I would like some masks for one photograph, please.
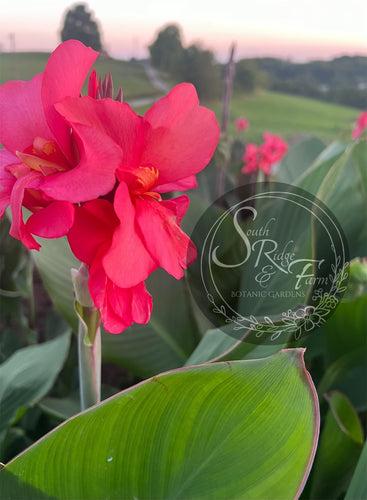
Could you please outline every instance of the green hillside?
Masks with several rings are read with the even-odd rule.
[[[337,136],[345,134],[350,135],[354,123],[359,113],[357,109],[322,102],[304,97],[297,97],[275,92],[263,92],[252,96],[246,95],[235,95],[232,100],[229,121],[229,136],[241,138],[247,142],[260,142],[264,131],[281,134],[285,138],[297,138],[297,136],[316,136],[326,141],[334,140]],[[236,133],[234,121],[238,116],[245,116],[251,124],[249,130],[240,134]],[[215,111],[220,123],[221,117],[222,102],[208,105]]]
[[[123,88],[125,99],[144,96],[157,95],[157,91],[151,84],[147,77],[144,69],[142,65],[137,63],[99,57],[94,66],[99,76],[103,76],[110,71],[113,77],[114,85],[117,91],[121,85]],[[0,85],[10,80],[30,80],[35,74],[43,72],[48,59],[50,55],[49,53],[17,53],[0,53]]]

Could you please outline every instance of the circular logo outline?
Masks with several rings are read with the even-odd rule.
[[[273,343],[278,340],[283,343],[284,333],[289,340],[291,333],[296,341],[326,322],[327,318],[334,312],[345,290],[348,278],[349,254],[346,238],[338,221],[325,204],[303,189],[283,183],[275,182],[271,184],[272,190],[263,190],[258,187],[267,188],[267,183],[257,183],[233,189],[220,198],[206,210],[199,220],[192,232],[192,238],[195,244],[195,236],[198,231],[202,233],[201,225],[212,205],[223,205],[227,197],[236,194],[244,188],[256,192],[239,201],[225,210],[207,230],[199,260],[200,264],[200,277],[205,293],[206,299],[211,305],[210,312],[222,316],[225,324],[215,325],[221,329],[228,324],[233,326],[232,333],[227,326],[224,331],[238,339],[240,330],[245,330],[252,335],[244,335],[242,339],[253,343]],[[326,293],[322,288],[313,290],[311,299],[316,305],[305,305],[296,309],[290,308],[276,316],[272,314],[266,315],[251,314],[246,316],[233,309],[216,285],[212,267],[209,265],[209,275],[215,290],[222,302],[218,303],[207,285],[203,268],[206,264],[205,256],[210,255],[209,263],[216,259],[216,251],[218,247],[213,248],[215,237],[229,214],[235,213],[232,224],[236,225],[236,216],[242,209],[250,209],[255,221],[257,214],[256,209],[250,205],[243,206],[259,199],[275,199],[290,203],[294,203],[314,217],[323,228],[329,239],[330,248],[334,256],[334,262],[330,265],[331,271],[328,277],[330,281],[330,287]],[[239,264],[233,265],[224,264],[217,261],[222,267],[236,267],[247,261],[248,253],[246,259]],[[198,305],[201,300],[197,300],[197,293],[192,293]],[[333,238],[336,234],[338,239],[337,246]],[[206,315],[213,324],[213,317]],[[335,250],[341,246],[340,254]],[[331,223],[332,231],[327,225]],[[303,259],[311,262],[313,259]]]

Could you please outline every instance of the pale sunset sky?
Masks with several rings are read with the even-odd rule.
[[[227,0],[220,2],[209,0],[135,0],[131,1],[111,0],[90,0],[87,4],[99,23],[103,43],[111,57],[126,59],[148,57],[148,46],[155,38],[158,31],[167,23],[176,23],[181,26],[184,46],[201,41],[203,47],[213,50],[220,61],[227,59],[231,43],[236,42],[236,58],[270,56],[285,58],[300,62],[315,59],[329,59],[342,55],[367,55],[367,2],[363,0]],[[54,3],[50,1],[6,0],[2,3],[0,22],[0,49],[5,52],[13,48],[17,51],[52,51],[60,41],[59,33],[66,10],[79,2],[60,0]]]

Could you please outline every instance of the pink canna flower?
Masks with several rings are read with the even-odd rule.
[[[143,117],[136,114],[122,99],[121,90],[116,101],[112,99],[113,89],[111,78],[98,82],[95,71],[89,77],[88,96],[80,97],[80,91],[86,75],[98,54],[75,40],[60,45],[50,57],[44,73],[27,82],[10,82],[0,87],[0,110],[4,124],[0,138],[6,150],[0,152],[0,216],[10,204],[13,221],[10,233],[31,249],[40,248],[33,235],[49,238],[67,235],[73,254],[89,267],[89,288],[94,304],[100,311],[106,329],[113,333],[119,333],[134,322],[145,323],[149,320],[152,307],[152,299],[146,289],[144,281],[159,266],[179,280],[186,269],[196,256],[196,250],[189,238],[179,227],[189,203],[187,195],[162,200],[164,192],[188,190],[196,186],[195,175],[209,163],[219,139],[220,132],[214,113],[200,106],[195,89],[191,84],[181,84],[152,106]],[[23,206],[33,214],[24,223],[22,213]]]
[[[271,174],[271,166],[280,161],[286,153],[288,148],[287,144],[281,139],[279,135],[273,135],[267,132],[263,134],[264,142],[258,147],[254,144],[247,144],[243,157],[244,165],[242,169],[242,173],[247,174],[254,172],[261,169],[267,175]]]
[[[55,104],[67,97],[79,98],[80,92],[86,76],[98,54],[78,41],[73,40],[61,44],[51,55],[43,74],[36,75],[30,82],[10,81],[0,87],[0,115],[1,119],[0,140],[5,149],[0,151],[0,216],[10,204],[12,215],[11,235],[19,239],[30,249],[39,249],[39,245],[32,235],[50,238],[64,236],[74,222],[74,209],[73,204],[95,198],[108,192],[113,188],[115,181],[115,171],[118,165],[117,147],[111,142],[108,147],[92,129],[85,130],[82,138],[70,130],[70,126],[56,110]],[[68,185],[68,196],[58,197],[56,188],[59,184],[64,187]],[[22,205],[33,213],[26,222],[23,221]]]
[[[177,86],[166,96],[153,105],[143,118],[139,116],[126,104],[106,99],[97,101],[88,97],[80,99],[67,99],[56,108],[78,134],[82,134],[79,128],[95,127],[113,139],[120,148],[120,164],[117,170],[117,187],[103,200],[99,199],[75,208],[75,222],[68,235],[71,249],[80,260],[90,266],[89,289],[95,305],[100,309],[105,328],[112,333],[118,333],[134,322],[145,323],[149,320],[152,304],[151,298],[145,287],[144,281],[159,266],[178,279],[182,278],[184,270],[196,257],[196,250],[189,238],[180,228],[180,222],[188,207],[189,201],[187,195],[163,201],[161,194],[170,191],[180,191],[195,187],[196,183],[195,175],[206,166],[214,152],[220,133],[216,118],[212,112],[200,106],[194,87],[188,83]]]
[[[354,140],[358,138],[367,127],[367,112],[363,110],[357,120],[355,128],[354,128],[352,133],[352,137]]]
[[[240,117],[235,120],[235,124],[237,132],[240,132],[249,128],[249,122],[246,118],[242,117]]]

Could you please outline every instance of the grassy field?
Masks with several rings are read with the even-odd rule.
[[[157,95],[157,91],[151,84],[147,77],[144,69],[142,65],[137,63],[99,57],[94,66],[99,76],[103,76],[110,71],[111,71],[116,92],[121,85],[123,88],[124,96],[125,100],[134,98]],[[30,80],[35,74],[43,72],[50,54],[46,53],[0,53],[0,85],[10,80]],[[83,93],[87,92],[85,88]]]
[[[264,131],[279,134],[288,140],[302,136],[316,136],[327,142],[345,134],[349,137],[354,123],[359,114],[357,109],[326,103],[306,98],[271,92],[263,92],[252,96],[236,95],[232,98],[229,120],[229,134],[232,138],[237,137],[241,138],[248,142],[260,142]],[[245,116],[251,124],[249,130],[240,134],[236,132],[234,122],[238,116]],[[206,104],[214,110],[220,123],[222,106],[221,102]]]
[[[289,141],[304,136],[316,136],[328,143],[342,134],[349,137],[353,125],[359,113],[357,109],[335,105],[301,97],[297,97],[273,92],[260,92],[255,95],[234,95],[231,104],[229,122],[229,134],[231,138],[237,137],[249,142],[261,142],[263,131],[277,133]],[[148,96],[156,96],[160,93],[151,84],[147,77],[143,66],[137,63],[104,58],[98,58],[95,67],[98,74],[103,76],[111,70],[116,93],[121,84],[124,92],[124,100],[128,101],[136,98]],[[0,58],[0,84],[10,80],[29,80],[37,73],[42,72],[49,57],[48,53],[1,53]],[[250,122],[250,130],[237,134],[235,130],[234,121],[238,116],[245,116]],[[204,105],[214,110],[221,124],[222,102],[219,100],[215,102],[203,102]],[[144,113],[148,106],[136,108],[139,113]]]

